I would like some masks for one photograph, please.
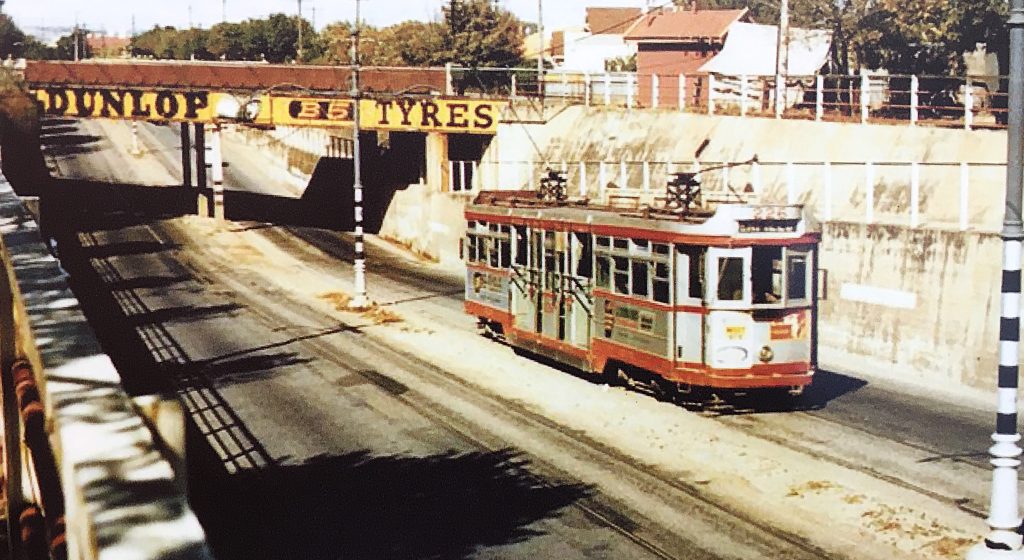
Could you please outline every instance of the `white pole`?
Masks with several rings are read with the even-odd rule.
[[[860,98],[861,104],[861,123],[864,124],[868,123],[869,111],[870,81],[866,73],[861,75],[861,94]]]
[[[511,73],[511,97],[514,98],[517,96],[517,77],[515,73]]]
[[[784,106],[785,86],[782,74],[776,74],[775,79],[776,79],[775,96],[775,118],[779,119],[783,116]]]
[[[912,126],[917,124],[918,119],[919,91],[919,80],[916,74],[911,76],[910,95],[910,123]]]
[[[628,176],[626,164],[624,159],[620,161],[620,168],[619,179],[620,183],[619,187],[624,190],[628,188]]]
[[[968,227],[969,210],[968,205],[969,165],[965,162],[960,162],[960,187],[959,191],[960,197],[960,221],[959,226],[961,231],[966,231]]]
[[[642,190],[647,193],[650,189],[650,169],[649,162],[645,160],[642,166]]]
[[[607,71],[604,75],[604,106],[611,106],[611,76]]]
[[[815,121],[821,121],[823,114],[823,76],[819,74],[816,77],[816,92],[815,115]]]
[[[586,163],[583,161],[579,161],[579,193],[581,197],[587,197],[587,190]]]
[[[920,223],[919,207],[920,189],[920,168],[918,162],[911,162],[911,209],[910,226],[914,228],[918,227]]]
[[[212,128],[211,132],[209,145],[210,149],[210,155],[212,187],[214,203],[214,217],[220,220],[224,220],[224,192],[223,183],[224,179],[221,125],[216,123]]]
[[[678,97],[678,107],[680,111],[685,111],[687,94],[686,91],[686,78],[684,74],[680,74],[678,80],[679,84]]]
[[[448,163],[449,168],[448,179],[448,191],[452,193],[455,189],[455,161],[449,160]]]
[[[867,162],[865,165],[865,180],[866,196],[865,203],[866,223],[871,224],[874,220],[874,168],[872,162]]]
[[[759,161],[754,161],[751,166],[751,185],[757,195],[759,195],[762,191],[762,185],[761,166]]]
[[[726,165],[722,167],[722,180],[724,189],[727,191],[729,190],[730,182],[730,167]]]
[[[475,178],[477,177],[478,163],[476,160],[471,160],[471,173],[469,178],[469,182],[468,189],[463,190],[472,190],[474,187],[473,183]]]
[[[832,188],[833,180],[831,163],[827,161],[823,163],[823,172],[825,196],[825,200],[823,216],[824,221],[832,221],[832,201],[833,195]]]
[[[589,107],[591,103],[591,78],[590,74],[585,72],[583,75],[584,81],[584,102],[585,106]]]

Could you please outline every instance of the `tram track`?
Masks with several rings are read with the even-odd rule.
[[[743,430],[760,439],[796,452],[821,459],[840,467],[852,470],[955,507],[979,519],[984,519],[987,515],[984,499],[951,495],[905,479],[905,473],[885,471],[860,462],[850,460],[837,453],[824,452],[819,448],[801,443],[797,438],[779,436],[769,421],[739,411],[740,414],[718,413],[706,415],[723,424]],[[980,470],[979,477],[983,478],[987,471],[984,461],[972,460],[966,457],[951,455],[931,446],[884,434],[842,417],[807,411],[795,410],[789,413],[810,421],[824,423],[861,434],[868,439],[880,438],[897,445],[973,469]],[[437,279],[414,272],[407,276],[407,270],[399,270],[389,267],[381,267],[372,271],[397,282],[401,282],[429,292],[437,292],[437,285],[429,283]],[[336,258],[345,258],[343,246],[327,243],[329,239],[337,238],[315,232],[291,231],[295,236],[313,245],[323,252]],[[461,297],[447,296],[461,305]]]
[[[557,448],[586,464],[602,466],[606,478],[629,479],[634,488],[643,488],[648,495],[664,497],[659,505],[662,513],[693,511],[695,504],[721,518],[727,518],[736,532],[755,531],[776,544],[766,547],[768,558],[837,558],[836,552],[823,549],[804,538],[780,529],[733,506],[715,500],[697,486],[677,480],[671,474],[649,465],[638,464],[636,460],[607,445],[561,425],[517,402],[506,399],[405,351],[381,344],[367,337],[376,354],[387,353],[402,371],[415,371],[442,395],[455,396],[487,411],[484,416],[504,419],[504,425],[529,426],[532,431],[542,433],[546,439],[556,443],[547,447]],[[654,527],[653,515],[646,515],[620,503],[597,503],[575,503],[586,515],[628,538],[658,558],[695,558],[692,549],[675,555],[656,542],[678,539],[671,530],[663,530],[659,538],[649,538],[639,533],[636,527]],[[504,438],[481,436],[479,427],[466,422],[460,415],[437,403],[422,403],[407,394],[398,394],[395,399],[449,429],[465,442],[490,451],[508,448]],[[307,340],[304,345],[314,350],[318,357],[352,369],[352,356],[339,360],[336,348],[317,340]],[[533,468],[544,465],[540,470],[547,478],[558,479],[565,476],[565,470],[536,454],[531,454]],[[290,301],[287,306],[291,313],[301,309],[308,322],[320,314],[299,301]],[[263,236],[294,254],[296,240],[273,234]],[[372,383],[380,383],[380,374],[368,363],[361,363],[359,370]],[[632,510],[645,520],[639,523],[621,522],[622,516],[615,511]],[[335,258],[342,252],[335,246],[326,253]],[[264,298],[250,302],[255,306],[266,306]],[[272,315],[264,315],[271,325],[276,321]],[[436,285],[425,284],[425,288],[436,290]],[[430,282],[430,278],[420,277],[419,282]],[[789,551],[789,555],[778,556],[779,551]],[[229,279],[219,277],[218,281],[230,283]],[[307,236],[300,236],[303,241],[310,242]]]

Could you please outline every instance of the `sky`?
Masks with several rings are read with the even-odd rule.
[[[90,0],[7,0],[3,8],[21,28],[44,26],[71,27],[78,23],[95,30],[104,30],[112,34],[131,32],[133,15],[136,31],[141,32],[157,25],[170,25],[181,28],[193,25],[207,28],[221,21],[224,4],[228,21],[238,21],[277,12],[292,14],[298,11],[298,0]],[[646,0],[499,0],[501,5],[526,21],[536,21],[540,2],[545,28],[558,28],[584,25],[585,6],[643,6]],[[360,0],[360,17],[374,26],[384,26],[411,19],[427,21],[439,18],[444,0]],[[312,20],[314,6],[317,29],[334,21],[354,19],[356,0],[302,0],[302,11],[306,18]]]

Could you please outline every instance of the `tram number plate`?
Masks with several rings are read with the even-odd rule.
[[[773,206],[758,206],[753,208],[752,218],[756,220],[778,220],[790,218],[787,207]]]
[[[730,340],[739,340],[745,337],[746,327],[742,326],[727,326],[725,329],[727,338]]]

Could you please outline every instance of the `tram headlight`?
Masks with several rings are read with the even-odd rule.
[[[771,347],[766,345],[762,347],[759,353],[759,360],[765,363],[771,362],[774,358],[774,352]]]

